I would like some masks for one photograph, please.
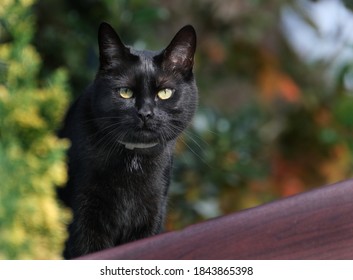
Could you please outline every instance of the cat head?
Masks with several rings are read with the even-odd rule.
[[[159,150],[175,140],[189,124],[195,112],[197,105],[197,90],[193,74],[194,55],[196,47],[196,34],[194,28],[189,25],[182,28],[174,37],[168,46],[161,51],[138,51],[123,44],[119,37],[112,27],[106,23],[101,23],[98,34],[100,63],[98,72],[91,91],[91,110],[95,124],[101,135],[107,138],[109,145],[116,145],[129,151],[144,153]]]

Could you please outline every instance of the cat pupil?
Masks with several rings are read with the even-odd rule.
[[[168,88],[161,90],[157,93],[157,94],[160,99],[165,100],[171,98],[171,97],[173,94],[173,90]]]
[[[131,89],[127,88],[120,88],[119,91],[120,96],[123,98],[127,99],[132,98],[133,94],[133,91]]]

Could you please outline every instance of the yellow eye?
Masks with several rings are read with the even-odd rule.
[[[120,88],[118,91],[120,96],[125,99],[128,99],[133,97],[133,91],[131,89],[127,88]]]
[[[173,94],[174,91],[172,89],[166,88],[167,89],[163,89],[158,92],[157,95],[161,100],[165,100],[170,98]]]

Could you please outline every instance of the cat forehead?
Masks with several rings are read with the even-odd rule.
[[[140,58],[137,60],[141,67],[143,71],[155,71],[154,58],[160,54],[159,52],[147,50],[137,50],[131,47],[128,47],[130,54],[130,55]]]
[[[147,56],[143,55],[138,56],[139,59],[132,64],[126,64],[124,68],[120,68],[116,73],[116,79],[119,83],[124,84],[124,83],[129,86],[135,86],[140,83],[153,82],[159,85],[163,85],[172,83],[173,78],[167,73],[169,72],[162,71],[160,66],[154,59],[156,55],[151,55]]]
[[[173,83],[173,77],[164,71],[160,71],[159,67],[155,65],[152,61],[145,60],[137,67],[130,69],[124,73],[120,73],[123,75],[118,75],[119,79],[123,81],[128,82],[128,85],[135,86],[140,83],[154,83],[159,86]]]

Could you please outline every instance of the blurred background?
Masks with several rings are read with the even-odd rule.
[[[156,50],[164,48],[183,25],[192,24],[197,29],[198,39],[195,72],[199,87],[200,107],[192,125],[179,141],[177,149],[166,230],[175,230],[200,221],[258,205],[320,186],[350,178],[353,170],[353,6],[351,1],[325,0],[318,1],[302,0],[234,0],[156,1],[132,0],[2,0],[0,4],[0,259],[59,259],[66,236],[66,225],[70,220],[70,212],[56,201],[55,187],[64,185],[66,180],[65,152],[69,145],[68,141],[56,139],[55,134],[69,105],[93,79],[98,65],[97,30],[100,22],[105,21],[114,26],[124,42],[140,49],[146,48]]]

